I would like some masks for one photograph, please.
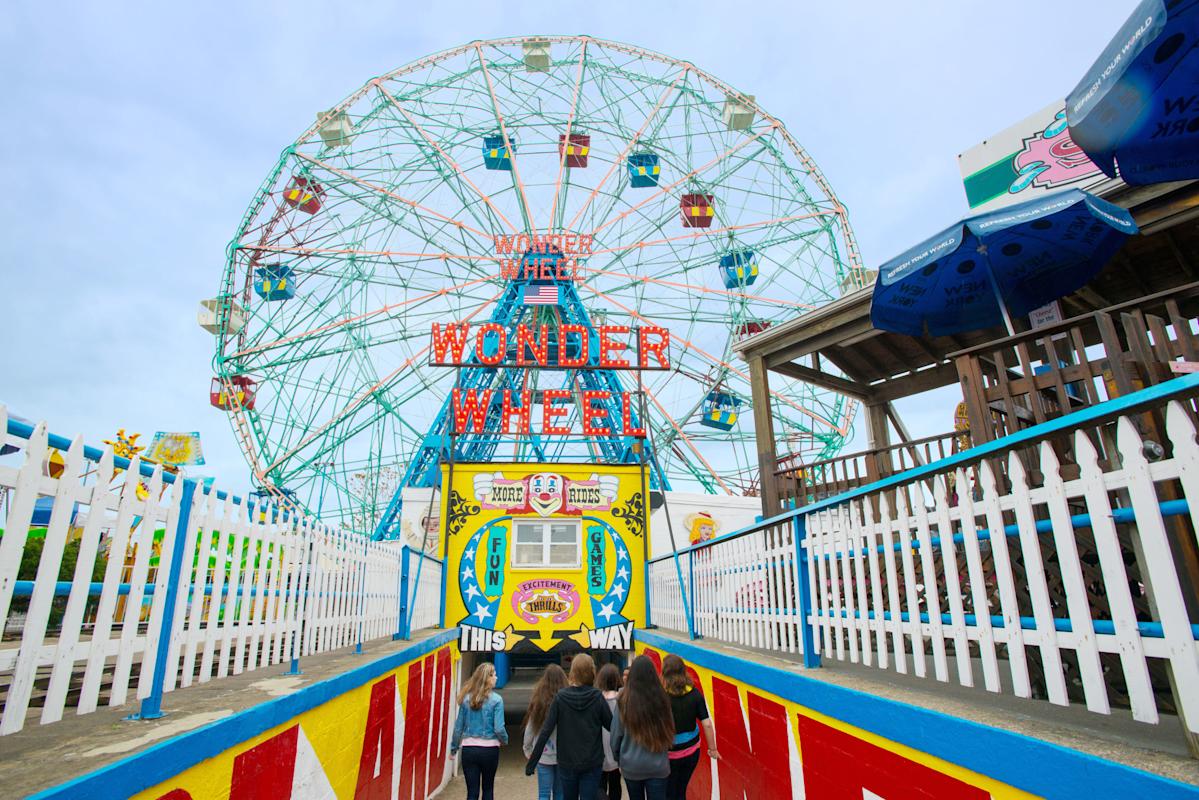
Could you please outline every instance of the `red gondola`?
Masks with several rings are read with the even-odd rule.
[[[293,176],[292,182],[284,193],[284,199],[287,204],[308,214],[315,214],[321,207],[325,194],[320,184],[313,180],[302,176]]]
[[[694,194],[690,193],[682,195],[680,202],[681,216],[684,227],[690,227],[707,228],[711,226],[714,216],[714,196],[710,194]]]
[[[214,378],[211,385],[210,396],[210,405],[222,410],[230,410],[236,405],[251,411],[254,407],[256,392],[256,381],[246,376],[233,376],[227,380],[234,392],[230,393],[220,378]]]
[[[587,168],[590,143],[590,135],[571,133],[568,138],[565,134],[559,135],[559,155],[562,156],[565,149],[565,166],[575,168]]]

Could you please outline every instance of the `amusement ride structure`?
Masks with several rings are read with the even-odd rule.
[[[742,495],[756,493],[757,467],[747,370],[732,357],[733,342],[798,315],[864,282],[846,211],[812,160],[778,122],[747,96],[688,63],[635,47],[581,36],[507,39],[464,44],[374,79],[325,112],[287,148],[260,187],[231,242],[217,297],[203,302],[200,323],[216,337],[211,404],[227,412],[261,489],[356,530],[394,538],[403,488],[436,486],[446,460],[632,463],[644,457],[656,488]],[[505,368],[476,361],[452,370],[431,363],[432,324],[469,323],[513,342],[517,326],[548,330],[550,347],[573,347],[561,326],[656,326],[670,333],[670,370],[636,375],[601,369]],[[611,435],[592,439],[505,434],[492,407],[484,432],[456,436],[450,398],[454,388],[528,390],[535,405],[546,390],[607,391]],[[797,381],[776,377],[770,386],[781,449],[820,459],[838,452],[851,430],[853,401]],[[642,392],[631,422],[649,429],[645,452],[619,433],[620,389]]]

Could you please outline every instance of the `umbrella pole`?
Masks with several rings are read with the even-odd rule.
[[[1005,301],[999,289],[998,284],[993,271],[986,245],[980,245],[978,250],[985,260],[988,278],[993,292],[998,304],[1007,331],[1009,336],[1015,336],[1015,333],[1010,314]]]

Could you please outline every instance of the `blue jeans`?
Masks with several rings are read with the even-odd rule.
[[[629,792],[629,800],[665,800],[667,784],[667,778],[653,778],[642,780],[634,780],[626,778],[625,782]]]
[[[584,771],[572,770],[559,765],[557,770],[561,783],[563,800],[593,800],[598,794],[600,778],[602,771],[602,763],[592,769]]]
[[[563,793],[561,779],[556,765],[547,765],[538,763],[536,770],[538,789],[538,800],[561,800]]]

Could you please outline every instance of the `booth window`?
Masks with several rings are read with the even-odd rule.
[[[514,553],[513,566],[517,568],[578,568],[581,564],[581,526],[579,520],[566,520],[516,519],[514,523]]]

